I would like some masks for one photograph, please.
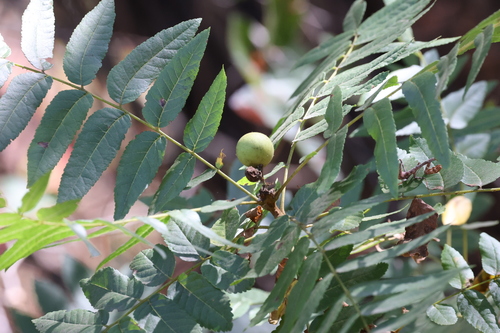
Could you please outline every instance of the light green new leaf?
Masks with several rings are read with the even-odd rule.
[[[174,213],[172,217],[166,225],[167,229],[167,232],[162,234],[163,237],[170,250],[181,259],[185,261],[196,261],[210,253],[208,250],[210,246],[210,239],[190,224],[195,224],[193,223],[187,223],[187,219],[190,218],[197,219],[198,224],[201,224],[198,214],[189,210],[192,214],[185,213],[185,214],[177,213],[179,214]]]
[[[97,181],[116,155],[131,123],[130,117],[121,111],[113,108],[105,108],[97,111],[89,117],[77,139],[74,148],[64,172],[59,188],[58,198],[58,202],[62,202],[82,198]]]
[[[318,305],[322,295],[313,295],[312,293],[316,283],[322,259],[322,253],[316,252],[307,257],[301,269],[301,273],[297,282],[290,292],[288,298],[284,321],[280,326],[283,332],[293,332],[298,333],[302,332],[309,319],[309,316],[303,317],[304,311],[312,313]],[[313,308],[305,308],[306,303],[310,303],[311,302],[315,303]],[[325,290],[328,284],[322,284],[319,288]],[[303,316],[299,322],[299,316]]]
[[[369,108],[364,113],[364,122],[368,132],[376,142],[374,153],[378,172],[384,182],[388,187],[392,195],[398,197],[398,180],[399,166],[397,153],[396,136],[396,128],[392,113],[392,107],[390,102],[386,97]]]
[[[479,246],[481,254],[481,258],[482,266],[485,272],[491,275],[495,276],[500,274],[500,242],[494,238],[483,232],[480,235]]]
[[[112,35],[115,16],[115,11],[114,0],[101,0],[97,6],[88,13],[85,16],[75,29],[72,34],[67,46],[63,61],[63,68],[66,75],[70,81],[78,85],[85,86],[92,82],[101,66],[102,66],[102,61],[108,50],[108,46]]]
[[[132,247],[137,244],[154,230],[154,228],[147,224],[141,226],[135,231],[134,235],[136,235],[139,237],[134,237],[134,236],[122,245],[117,249],[113,251],[110,255],[101,261],[95,270],[98,270],[104,266],[108,262],[122,254]],[[90,239],[90,234],[89,237]]]
[[[198,153],[204,150],[214,138],[219,126],[224,106],[226,92],[227,80],[224,70],[222,69],[217,76],[209,89],[202,99],[194,116],[187,124],[184,130],[184,142],[187,147]]]
[[[134,278],[131,279],[124,275],[114,268],[107,267],[98,271],[90,278],[79,281],[84,293],[94,308],[110,312],[114,310],[123,311],[129,309],[139,300],[142,295],[144,288],[143,284]]]
[[[495,313],[495,311],[483,294],[475,290],[466,290],[458,295],[457,302],[458,308],[463,317],[476,329],[483,333],[496,333],[500,332]]]
[[[114,220],[122,219],[128,212],[130,208],[136,201],[144,190],[150,184],[157,172],[162,162],[167,142],[165,138],[154,132],[146,131],[136,136],[127,146],[123,154],[117,169],[116,184],[114,192],[115,194],[115,209]]]
[[[173,274],[176,262],[173,254],[166,246],[158,244],[157,247],[161,248],[166,255],[166,258],[162,258],[158,251],[151,249],[147,249],[142,251],[136,255],[130,264],[130,268],[133,272],[135,278],[143,283],[144,285],[152,287],[159,286],[168,280]]]
[[[453,73],[455,69],[457,62],[457,55],[459,46],[458,42],[453,49],[446,55],[441,57],[437,65],[438,70],[437,77],[436,95],[436,99],[438,99],[444,89],[446,89],[450,77]]]
[[[58,203],[52,207],[42,208],[37,211],[37,218],[42,221],[47,221],[58,222],[69,216],[76,210],[78,206],[79,200],[72,200],[61,203]]]
[[[14,239],[18,239],[15,244],[0,256],[0,270],[6,269],[19,260],[28,256],[48,245],[74,235],[74,233],[69,227],[57,225],[48,226],[23,220],[21,225],[15,224],[6,229],[8,230],[2,229],[0,236],[0,244]]]
[[[155,213],[163,210],[169,201],[177,197],[184,189],[190,180],[193,174],[196,160],[193,156],[187,153],[181,153],[176,159],[164,177],[158,190],[155,195],[150,207],[150,213]]]
[[[36,130],[34,138],[31,143],[28,152],[28,186],[32,186],[37,179],[44,175],[55,167],[67,149],[86,117],[88,111],[93,103],[93,99],[91,95],[83,91],[77,90],[66,90],[58,93],[53,99],[45,111],[40,124]]]
[[[66,310],[51,312],[39,318],[32,320],[39,332],[44,333],[64,333],[73,332],[96,333],[101,332],[108,320],[109,314],[103,311],[95,312],[79,309],[66,311]]]
[[[477,35],[474,40],[474,44],[476,48],[476,50],[473,55],[471,69],[467,78],[466,87],[465,86],[464,97],[469,89],[476,78],[480,70],[489,51],[492,42],[492,38],[494,27],[493,25],[490,25],[485,28],[483,32]]]
[[[355,30],[359,27],[366,9],[366,2],[363,0],[356,0],[351,6],[344,19],[343,24],[343,31]]]
[[[451,305],[441,304],[434,304],[428,308],[426,313],[429,319],[435,323],[439,325],[454,325],[458,320],[458,318],[455,309]]]
[[[458,154],[458,156],[464,165],[464,172],[462,182],[467,185],[472,187],[477,186],[481,187],[494,181],[500,177],[500,164],[485,160],[481,159],[470,159],[463,155]]]
[[[51,68],[52,64],[46,61],[47,58],[52,58],[52,52],[54,48],[55,22],[53,0],[31,0],[23,13],[21,29],[21,48],[28,61],[36,68],[43,71]]]
[[[161,294],[155,294],[144,303],[139,306],[134,312],[134,318],[137,320],[141,320],[150,315],[151,315],[159,319],[151,333],[202,333],[202,329],[188,313],[182,309],[174,302]]]
[[[442,265],[444,270],[457,269],[462,269],[456,276],[449,280],[449,284],[453,287],[457,289],[462,289],[468,287],[474,279],[474,274],[468,264],[460,253],[448,245],[446,243],[441,254],[441,259]]]
[[[289,287],[303,263],[304,261],[304,257],[307,253],[309,246],[309,239],[306,237],[302,237],[298,242],[289,256],[286,264],[280,276],[271,292],[264,302],[259,308],[259,310],[255,317],[251,319],[250,326],[254,326],[260,323],[264,319],[266,315],[278,308],[282,302]]]
[[[466,127],[471,119],[479,112],[483,105],[487,90],[487,81],[481,81],[473,84],[466,94],[465,91],[465,87],[459,90],[451,93],[442,99],[442,104],[445,114],[449,121],[449,126],[454,129],[462,129]]]
[[[181,308],[188,313],[203,327],[216,331],[227,331],[232,329],[232,314],[229,299],[223,292],[216,288],[202,276],[192,271],[189,275],[180,275],[178,282],[174,285],[175,291],[175,295],[173,301]]]
[[[161,71],[171,60],[178,50],[188,43],[191,40],[199,26],[201,19],[193,19],[178,24],[175,26],[161,31],[138,46],[131,52],[119,63],[111,69],[107,79],[107,87],[110,97],[119,104],[125,104],[136,100],[150,85],[158,76]]]
[[[426,140],[434,156],[445,169],[450,165],[451,154],[448,145],[448,139],[446,126],[442,117],[440,105],[436,98],[436,80],[435,75],[429,72],[425,72],[409,80],[403,84],[402,89],[403,93],[407,100],[410,106],[418,124],[422,131],[422,135]]]
[[[31,210],[34,209],[41,199],[44,194],[47,187],[50,176],[50,172],[44,176],[39,179],[29,190],[23,197],[21,206],[18,210],[18,213],[22,214]]]
[[[157,127],[163,127],[168,125],[171,121],[175,119],[184,106],[198,72],[201,59],[205,50],[209,34],[209,30],[204,30],[178,51],[172,59],[164,68],[159,75],[156,81],[149,91],[146,97],[146,104],[142,111],[144,117],[147,122]]]
[[[324,116],[328,124],[328,127],[323,134],[325,139],[326,139],[333,135],[338,129],[341,125],[343,120],[342,97],[342,90],[338,85],[332,90],[332,95],[330,99],[326,110]]]
[[[5,93],[0,100],[0,151],[4,150],[21,132],[25,128],[48,91],[52,84],[52,78],[44,74],[34,73],[24,73],[15,76],[9,85]]]
[[[329,138],[329,141],[327,147],[327,158],[321,170],[319,177],[315,183],[317,188],[317,193],[324,193],[329,190],[332,185],[340,172],[340,169],[343,157],[343,151],[346,137],[347,133],[347,126],[345,126],[339,130]]]

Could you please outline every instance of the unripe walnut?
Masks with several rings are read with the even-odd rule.
[[[242,136],[239,140],[236,146],[236,154],[241,163],[247,166],[251,166],[256,167],[261,166],[265,166],[271,162],[274,154],[274,147],[272,142],[269,137],[261,133],[255,132],[251,132]]]

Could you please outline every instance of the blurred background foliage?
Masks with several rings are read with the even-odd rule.
[[[342,31],[342,21],[353,0],[141,0],[118,0],[115,5],[117,14],[114,33],[109,52],[97,80],[88,88],[93,92],[106,98],[105,81],[108,71],[128,54],[138,44],[162,30],[185,20],[199,17],[203,19],[200,30],[210,27],[211,31],[205,56],[202,61],[200,72],[184,110],[184,115],[165,129],[173,138],[181,138],[185,123],[192,117],[200,100],[223,65],[228,75],[227,102],[219,132],[214,141],[203,154],[209,161],[215,161],[221,150],[226,154],[225,167],[228,172],[235,158],[234,148],[239,136],[250,131],[259,131],[269,134],[285,110],[288,98],[312,67],[307,67],[294,70],[293,66],[302,55],[328,37]],[[28,319],[61,308],[85,308],[76,282],[89,274],[103,258],[90,258],[83,244],[73,243],[40,251],[0,274],[0,325],[2,331],[35,332]],[[498,0],[461,0],[438,0],[430,11],[413,26],[415,40],[428,41],[438,37],[452,37],[462,35],[499,8]],[[26,151],[47,104],[42,104],[36,115],[18,139],[0,154],[0,189],[11,208],[16,208],[26,190]],[[56,20],[56,46],[51,76],[64,77],[61,60],[70,35],[83,16],[97,4],[98,0],[54,0]],[[74,219],[112,218],[115,162],[82,201]],[[27,5],[28,0],[0,0],[0,32],[13,52],[10,60],[28,65],[20,49],[20,35],[21,15]],[[346,174],[355,165],[369,161],[372,157],[372,145],[363,138],[354,138],[347,141],[342,169]],[[500,195],[477,194],[471,221],[498,220],[496,209],[500,200]],[[493,44],[477,80],[497,80],[500,76],[500,45]],[[324,154],[318,154],[305,171],[290,184],[291,191],[315,179],[324,161]],[[124,242],[123,234],[96,239],[95,244],[103,255],[107,255]],[[52,174],[48,194],[42,204],[49,206],[56,201],[50,194],[55,194],[64,163],[69,156],[69,151]],[[225,182],[216,177],[206,184],[213,197],[220,199],[229,196]],[[464,69],[447,91],[456,91],[465,85],[470,62],[464,62]],[[305,141],[298,147],[295,162],[319,145],[314,139]],[[140,244],[127,253],[110,263],[115,267],[125,266],[140,249]],[[498,84],[486,98],[485,105],[500,105],[500,88]],[[470,258],[472,263],[479,258],[477,254],[477,234],[470,232]],[[167,169],[177,154],[176,148],[170,145],[167,149],[163,170]],[[383,0],[369,0],[367,4],[367,16],[384,6]],[[362,191],[365,195],[371,194],[377,184],[377,177],[371,177]],[[146,214],[146,206],[139,203],[131,210],[131,215]],[[139,115],[144,99],[140,99],[127,107]],[[462,234],[458,227],[453,245],[460,251]],[[273,162],[278,163],[286,158],[285,152],[280,153],[280,146]],[[440,55],[446,54],[452,46],[446,45],[437,49]],[[127,133],[131,138],[143,129],[137,128]],[[161,179],[157,178],[150,187],[156,189]],[[499,233],[489,228],[489,233],[498,238]],[[52,94],[63,86],[53,85]],[[6,249],[6,244],[0,244],[0,253]],[[177,268],[180,272],[187,267],[178,264]],[[95,102],[92,110],[102,107]],[[197,194],[189,191],[184,195],[191,196]],[[500,186],[498,181],[489,186]],[[200,165],[197,174],[204,170]],[[260,284],[265,289],[266,280]]]

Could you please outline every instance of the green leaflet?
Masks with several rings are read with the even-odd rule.
[[[477,35],[474,40],[474,44],[476,48],[472,58],[472,64],[471,69],[467,78],[466,87],[465,86],[464,96],[466,95],[468,90],[476,78],[480,70],[489,51],[492,41],[492,37],[494,29],[493,25],[490,25],[485,28],[483,32]]]
[[[203,151],[213,139],[218,129],[222,115],[225,99],[225,92],[227,84],[227,79],[224,70],[222,69],[201,101],[194,116],[187,124],[184,130],[184,142],[187,147],[197,153]]]
[[[438,77],[436,89],[436,98],[438,99],[442,92],[447,86],[448,82],[456,67],[457,63],[457,55],[459,46],[458,42],[453,49],[445,56],[441,57],[437,65],[438,70],[437,77]]]
[[[40,70],[48,70],[53,66],[45,59],[53,57],[53,52],[55,36],[55,19],[52,1],[36,0],[31,0],[28,5],[22,16],[21,39],[21,47],[24,54],[31,64],[36,68]]]
[[[328,127],[323,134],[325,139],[329,138],[331,136],[339,129],[341,125],[343,120],[342,97],[342,91],[340,87],[336,86],[332,92],[332,96],[329,101],[327,108],[325,112],[324,117],[328,125]]]
[[[452,325],[456,323],[458,319],[455,309],[451,305],[443,304],[434,304],[428,308],[426,313],[430,320],[434,322],[439,325]]]
[[[184,189],[190,180],[194,172],[195,158],[191,155],[187,153],[181,153],[176,159],[164,177],[160,186],[154,197],[153,201],[150,207],[150,213],[155,213],[164,210],[169,201],[177,197]]]
[[[475,290],[466,290],[458,295],[457,302],[458,308],[463,317],[476,329],[483,333],[496,333],[500,331],[495,314],[496,312],[483,294]]]
[[[457,289],[464,289],[470,285],[474,278],[474,274],[472,270],[461,254],[456,250],[446,244],[441,254],[441,262],[444,270],[457,269],[461,269],[457,275],[453,277],[449,280],[449,284],[453,287]]]
[[[314,312],[321,298],[322,294],[313,295],[312,293],[315,286],[322,260],[322,254],[319,252],[315,252],[307,257],[302,266],[301,272],[298,281],[292,289],[289,295],[284,319],[280,327],[283,332],[294,332],[298,333],[303,332],[304,327],[309,320],[309,316],[303,317],[299,321],[299,316],[302,314],[304,309],[308,312]],[[304,300],[316,303],[313,308],[305,308],[306,303]],[[321,283],[320,289],[325,290],[328,284]]]
[[[122,219],[128,212],[130,208],[136,201],[144,190],[151,182],[156,174],[162,162],[167,142],[165,138],[154,132],[146,131],[137,135],[135,139],[128,144],[121,158],[117,171],[115,192],[115,209],[114,220]]]
[[[12,71],[12,62],[8,61],[4,59],[0,59],[0,88],[3,87],[3,86],[9,77]],[[0,42],[0,47],[1,47],[1,43]],[[0,48],[0,53],[1,51],[1,49]]]
[[[392,113],[392,107],[390,101],[386,98],[384,98],[364,111],[364,122],[368,132],[376,142],[374,153],[378,172],[384,182],[388,187],[392,195],[398,197],[398,180],[399,166],[397,153],[396,136],[396,128]]]
[[[480,236],[479,246],[481,254],[481,260],[482,266],[485,272],[491,275],[497,276],[496,275],[500,274],[500,242],[494,238],[483,232]]]
[[[80,284],[84,293],[94,308],[110,312],[114,310],[123,311],[129,309],[139,300],[143,293],[144,287],[139,281],[134,278],[130,279],[115,269],[107,267],[98,271],[90,278],[82,280]]]
[[[209,254],[210,239],[190,224],[185,221],[189,218],[196,218],[194,215],[199,215],[196,212],[188,211],[193,214],[186,213],[181,214],[177,210],[178,214],[174,213],[171,219],[166,224],[167,230],[162,235],[170,250],[181,259],[185,261],[197,261]],[[198,216],[197,219],[200,225],[199,216]]]
[[[158,286],[162,284],[172,277],[175,266],[175,258],[172,252],[166,247],[163,245],[159,244],[156,246],[165,252],[167,258],[163,258],[155,249],[147,249],[142,251],[136,255],[130,264],[130,268],[133,272],[135,278],[145,285],[153,287]]]
[[[461,129],[466,128],[469,122],[479,111],[482,108],[487,91],[487,84],[485,80],[472,84],[465,96],[465,88],[450,93],[442,99],[442,104],[445,114],[449,121],[449,126],[454,129]]]
[[[356,0],[351,6],[344,19],[343,24],[343,31],[356,30],[360,26],[362,19],[366,9],[366,2],[363,0]]]
[[[182,309],[195,319],[200,325],[206,328],[217,331],[227,331],[232,329],[232,314],[229,299],[224,293],[215,287],[201,275],[192,271],[188,276],[184,275],[180,276],[178,281],[173,287],[175,290],[173,301]]]
[[[44,74],[32,73],[23,73],[14,77],[8,87],[7,90],[0,100],[0,151],[4,150],[20,133],[26,126],[52,85],[52,78]]]
[[[327,159],[321,170],[320,175],[314,184],[315,184],[319,193],[326,192],[332,185],[336,179],[339,173],[343,157],[343,151],[346,137],[347,133],[347,126],[345,126],[339,130],[330,137],[327,147]]]
[[[108,50],[108,45],[112,35],[114,19],[115,19],[115,8],[113,0],[101,0],[97,6],[92,10],[88,12],[73,32],[66,48],[66,52],[63,59],[63,68],[66,75],[70,81],[78,85],[85,86],[92,82],[95,77],[97,72],[102,65],[102,61]]]
[[[114,326],[110,328],[108,332],[111,333],[121,333],[125,332],[138,333],[146,333],[146,331],[139,327],[139,325],[132,318],[128,317],[124,317]]]
[[[40,201],[46,190],[50,176],[50,173],[48,173],[38,180],[29,190],[23,197],[21,206],[18,210],[18,213],[21,214],[29,211],[35,208]]]
[[[146,97],[146,104],[142,111],[145,120],[155,127],[163,127],[167,125],[175,119],[184,106],[198,72],[201,59],[204,53],[209,33],[209,30],[204,30],[178,51],[172,59],[164,68],[160,73],[155,83],[149,91]]]
[[[150,314],[160,320],[154,324],[153,329],[154,327],[153,333],[202,333],[202,329],[189,314],[178,306],[175,302],[161,294],[155,294],[144,303],[139,306],[134,312],[134,317],[138,320],[143,319]]]
[[[477,186],[481,187],[494,181],[500,177],[500,164],[485,160],[481,159],[472,159],[468,158],[464,155],[458,154],[459,159],[463,162],[464,168],[464,172],[462,180],[463,183],[469,186]]]
[[[459,55],[460,55],[473,48],[474,48],[474,41],[478,35],[482,33],[486,27],[492,24],[498,24],[500,21],[500,10],[498,10],[492,14],[488,17],[482,21],[463,36],[460,41],[460,50]],[[494,32],[492,42],[500,42],[500,33],[497,26]]]
[[[258,313],[251,320],[250,325],[254,326],[260,323],[265,317],[269,313],[277,309],[282,302],[289,287],[304,261],[304,257],[307,253],[309,246],[309,239],[303,236],[298,242],[289,256],[286,264],[280,276],[271,292],[259,309]]]
[[[134,234],[140,237],[134,237],[134,236],[122,245],[117,249],[113,251],[110,255],[101,261],[95,270],[98,270],[104,266],[108,262],[122,254],[132,247],[137,244],[143,239],[155,229],[149,225],[142,225],[136,230]]]
[[[121,111],[113,108],[105,108],[97,111],[89,117],[77,139],[72,153],[61,180],[58,196],[58,202],[62,202],[82,198],[96,182],[115,156],[120,146],[131,123],[130,117]]]
[[[381,262],[385,260],[389,259],[407,252],[419,246],[427,243],[435,237],[443,232],[448,229],[449,226],[442,226],[427,234],[425,236],[419,237],[407,243],[398,245],[392,248],[382,252],[378,252],[367,254],[345,262],[341,264],[337,267],[337,272],[347,272],[361,267],[365,267],[369,265],[374,262]]]
[[[250,261],[245,259],[238,255],[230,252],[220,250],[213,253],[211,260],[204,262],[201,268],[202,275],[218,289],[225,290],[238,293],[251,288],[255,281],[254,279],[247,279],[240,281],[247,274],[250,269],[249,265]]]
[[[402,85],[402,90],[422,131],[422,135],[426,140],[430,149],[439,163],[442,164],[443,168],[447,168],[450,164],[451,154],[448,145],[447,129],[441,114],[441,109],[439,103],[436,99],[436,80],[435,75],[429,72],[425,72],[409,80]]]
[[[32,186],[36,180],[54,168],[66,151],[86,117],[88,111],[93,103],[93,99],[91,95],[83,91],[75,90],[66,90],[58,93],[53,99],[45,111],[40,124],[36,130],[34,138],[31,143],[28,152],[28,186]]]
[[[73,332],[98,333],[102,331],[109,318],[109,313],[102,311],[96,312],[92,312],[85,310],[78,309],[68,311],[62,310],[49,313],[33,321],[37,329],[42,333],[58,333]]]
[[[158,76],[161,71],[172,59],[179,49],[180,49],[191,40],[200,24],[201,19],[193,19],[177,24],[176,26],[163,30],[147,40],[135,48],[119,63],[111,69],[107,79],[107,87],[110,97],[119,104],[125,104],[136,100],[150,85]]]
[[[42,208],[37,211],[37,218],[42,221],[50,221],[57,222],[61,221],[65,218],[70,216],[78,207],[79,200],[72,200],[61,203],[58,203],[51,207]]]

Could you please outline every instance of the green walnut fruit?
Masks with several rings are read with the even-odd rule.
[[[268,165],[272,160],[274,153],[274,147],[272,142],[269,137],[261,133],[255,132],[251,132],[242,136],[239,140],[236,146],[236,155],[240,162],[246,166],[251,166],[256,167]]]

